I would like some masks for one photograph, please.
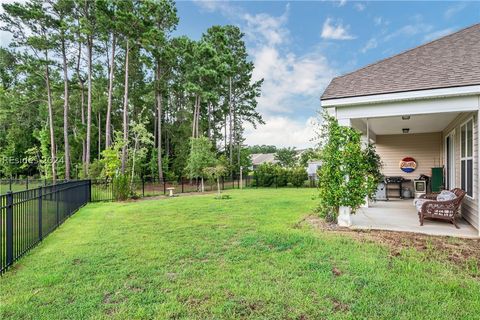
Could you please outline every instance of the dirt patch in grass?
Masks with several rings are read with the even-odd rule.
[[[335,312],[345,312],[349,310],[349,306],[346,304],[337,299],[332,299],[333,308]]]
[[[425,252],[429,258],[445,258],[457,265],[464,267],[467,266],[474,277],[480,279],[480,239],[469,239],[441,236],[433,236],[415,233],[377,230],[354,230],[329,223],[318,217],[314,216],[307,216],[295,226],[299,227],[306,224],[324,232],[346,235],[359,241],[380,243],[389,247],[392,256],[398,256],[403,249],[415,249],[421,252]]]

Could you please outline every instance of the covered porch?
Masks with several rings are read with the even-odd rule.
[[[378,201],[373,203],[368,207],[363,207],[357,210],[356,214],[352,214],[352,229],[365,229],[384,230],[410,232],[441,236],[451,236],[469,238],[475,238],[479,236],[478,232],[472,225],[462,218],[457,219],[459,230],[452,224],[443,221],[425,220],[424,226],[420,226],[418,216],[412,199],[406,199],[400,200]]]
[[[478,111],[463,111],[433,112],[425,113],[425,109],[407,114],[399,113],[395,115],[376,116],[372,114],[368,117],[352,117],[342,121],[346,125],[350,125],[363,133],[364,141],[375,144],[383,164],[382,172],[385,177],[400,177],[406,180],[401,185],[402,189],[408,189],[411,196],[401,199],[403,190],[392,188],[388,191],[387,201],[374,201],[359,209],[351,217],[351,229],[371,229],[401,231],[443,236],[469,237],[479,237],[480,226],[478,205],[479,199],[477,186],[478,182]],[[441,182],[434,191],[432,182],[425,192],[428,193],[447,189],[460,188],[468,192],[463,201],[459,211],[458,221],[459,229],[444,221],[426,220],[424,226],[420,226],[417,211],[413,203],[415,195],[414,181],[422,175],[432,177],[434,167],[441,175]],[[403,171],[400,164],[403,158],[414,158],[416,165],[413,171]]]

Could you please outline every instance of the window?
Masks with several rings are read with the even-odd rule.
[[[471,119],[465,123],[461,127],[461,188],[466,192],[468,196],[473,197],[473,119]]]

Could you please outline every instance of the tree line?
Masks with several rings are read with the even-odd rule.
[[[256,125],[264,123],[256,108],[262,81],[254,81],[252,77],[254,66],[248,57],[243,34],[236,25],[212,26],[197,41],[184,36],[176,37],[172,34],[179,22],[174,1],[169,0],[30,0],[24,3],[3,4],[4,13],[0,15],[1,30],[9,32],[13,39],[8,47],[0,48],[0,142],[0,176],[11,177],[39,175],[46,178],[109,177],[116,175],[141,176],[175,179],[185,175],[188,160],[191,156],[194,139],[207,138],[216,157],[222,156],[230,173],[238,172],[240,166],[248,167],[248,150],[243,147],[245,123]]]

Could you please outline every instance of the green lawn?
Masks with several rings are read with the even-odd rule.
[[[431,319],[480,318],[480,282],[460,267],[440,259],[432,259],[412,249],[402,251],[401,255],[391,255],[388,248],[372,242],[361,242],[348,236],[321,232],[307,226],[298,227],[296,223],[313,210],[315,189],[259,189],[228,191],[233,199],[216,201],[212,195],[182,197],[124,203],[95,203],[83,208],[19,262],[0,279],[0,319],[84,319],[88,318],[147,319],[155,318],[216,319],[222,318],[283,319],[357,318],[410,319],[416,318]]]

